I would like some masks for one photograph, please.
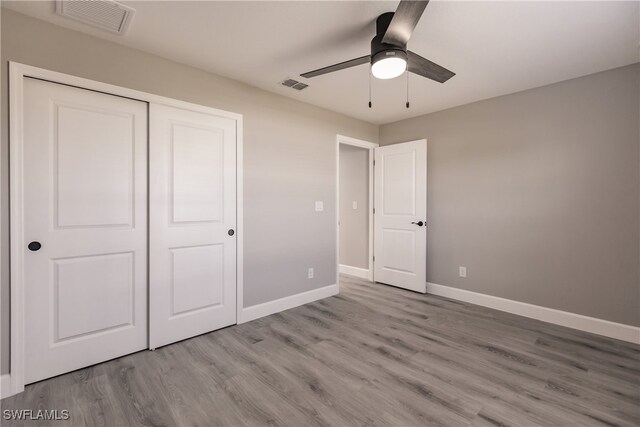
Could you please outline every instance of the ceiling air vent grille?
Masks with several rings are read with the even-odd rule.
[[[56,12],[61,15],[98,28],[119,34],[124,34],[132,20],[135,9],[112,0],[56,0]]]
[[[293,79],[287,79],[285,80],[280,83],[284,86],[300,91],[308,87],[308,85],[306,84]]]

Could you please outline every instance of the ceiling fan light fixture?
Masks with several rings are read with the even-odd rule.
[[[380,79],[390,79],[395,78],[403,74],[407,69],[407,57],[406,53],[400,50],[388,50],[377,53],[372,59],[371,72],[374,77]]]
[[[371,39],[370,48],[370,54],[338,63],[301,74],[305,78],[311,78],[369,63],[370,69],[369,80],[372,76],[378,79],[392,79],[406,73],[410,72],[440,83],[444,83],[455,75],[453,72],[407,49],[407,44],[427,5],[430,0],[400,0],[395,12],[387,12],[378,16],[375,23],[376,35]]]

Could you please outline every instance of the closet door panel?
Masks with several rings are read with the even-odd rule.
[[[217,329],[236,323],[236,120],[168,106],[151,104],[150,110],[150,347],[154,348]]]
[[[147,321],[147,103],[45,81],[26,78],[24,88],[24,216],[23,221],[24,233],[25,351],[25,382],[30,383],[144,349],[148,346]]]

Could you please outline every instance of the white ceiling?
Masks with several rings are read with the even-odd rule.
[[[411,108],[405,109],[406,83],[404,76],[390,81],[373,80],[373,109],[368,108],[368,80],[369,66],[365,65],[306,80],[297,76],[301,73],[367,54],[375,31],[375,18],[382,13],[395,10],[398,1],[261,1],[257,2],[171,1],[122,1],[138,10],[127,34],[121,37],[54,15],[54,1],[37,1],[2,2],[4,7],[72,29],[155,54],[241,81],[260,88],[374,123],[385,123],[626,65],[640,61],[640,2],[590,1],[586,2],[462,1],[431,0],[408,45],[411,50],[457,73],[450,81],[441,84],[413,75],[409,79]],[[304,81],[311,87],[299,92],[279,85],[288,76]]]

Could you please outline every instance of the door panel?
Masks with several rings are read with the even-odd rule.
[[[426,289],[426,217],[426,141],[422,140],[375,148],[375,186],[374,254],[375,256],[374,273],[375,281],[424,293]],[[414,224],[423,221],[423,226]]]
[[[54,323],[54,343],[82,335],[86,336],[117,328],[134,326],[134,288],[133,265],[134,257],[132,251],[128,253],[69,258],[60,260],[52,260],[54,269],[54,296],[53,301]]]
[[[236,236],[228,232],[236,228],[236,120],[188,110],[152,104],[150,108],[151,125],[150,170],[151,183],[150,226],[150,347],[154,348],[236,323]]]
[[[415,252],[416,248],[416,232],[413,230],[401,230],[385,228],[382,233],[381,257],[380,260],[383,268],[388,270],[413,274],[416,270]]]
[[[172,293],[171,316],[175,316],[224,304],[224,286],[211,286],[211,284],[224,283],[224,245],[212,245],[178,248],[170,249],[172,268]]]
[[[87,227],[132,226],[133,217],[134,169],[134,140],[131,136],[134,116],[129,113],[99,109],[94,106],[67,105],[59,101],[54,103],[54,120],[57,136],[53,141],[54,183],[54,202],[57,227]]]
[[[383,182],[382,198],[383,204],[382,214],[387,216],[392,215],[415,215],[416,210],[415,189],[416,174],[415,167],[415,151],[392,154],[381,154],[381,163]]]
[[[24,90],[24,235],[26,242],[37,241],[43,245],[37,252],[25,248],[25,382],[29,383],[147,348],[147,103],[62,85],[26,78]]]
[[[198,222],[220,222],[223,218],[224,186],[224,135],[222,131],[216,128],[207,129],[183,124],[173,124],[172,129],[172,189],[173,223]]]

